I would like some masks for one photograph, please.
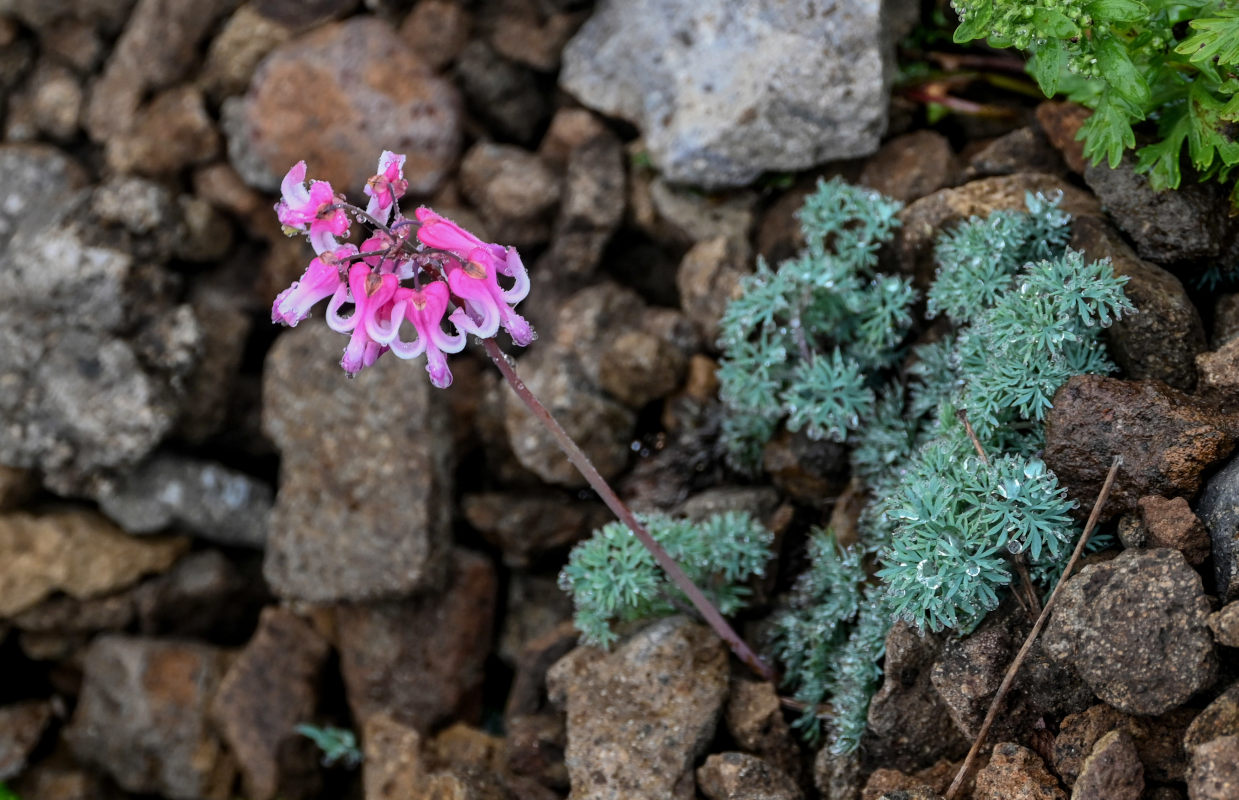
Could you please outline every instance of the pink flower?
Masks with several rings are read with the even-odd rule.
[[[317,254],[333,250],[339,246],[334,237],[347,235],[349,227],[349,218],[342,208],[330,208],[339,201],[328,182],[312,181],[308,190],[305,185],[306,164],[301,160],[288,171],[281,184],[282,196],[275,208],[280,223],[287,229],[308,233],[311,244]]]
[[[332,251],[322,253],[311,261],[302,277],[278,295],[272,307],[272,321],[294,327],[309,315],[311,308],[321,300],[331,296],[344,285],[341,267],[344,258],[357,253],[357,247],[347,244]]]
[[[377,174],[369,179],[363,191],[370,199],[365,211],[385,225],[389,222],[396,201],[407,190],[408,182],[403,178],[402,169],[406,157],[384,150],[380,157]]]
[[[514,269],[510,262],[520,265],[519,257],[512,248],[505,262],[497,262],[485,248],[474,248],[468,260],[448,273],[448,283],[453,293],[464,302],[464,307],[454,312],[450,318],[458,329],[485,338],[493,337],[501,325],[507,330],[516,344],[524,346],[532,342],[534,335],[529,323],[509,306],[523,298],[529,289],[523,266],[519,266],[519,274],[524,279],[510,290],[504,291],[499,287],[496,276],[501,269]]]
[[[420,241],[427,246],[449,252],[464,260],[472,250],[479,247],[487,249],[495,258],[505,258],[505,248],[496,244],[488,244],[450,220],[425,207],[419,207],[415,213],[417,219],[421,224],[417,234]]]
[[[354,313],[342,323],[352,332],[340,365],[351,378],[365,367],[371,366],[387,348],[370,336],[369,329],[374,325],[372,318],[391,297],[395,289],[395,277],[390,275],[391,282],[384,282],[383,277],[372,272],[369,266],[364,263],[354,263],[348,274],[348,288],[354,307]],[[329,326],[332,320],[332,306],[328,307]],[[338,309],[334,296],[333,304]]]
[[[405,343],[396,336],[390,340],[390,349],[397,356],[403,359],[413,358],[425,352],[427,359],[427,371],[434,386],[444,389],[452,383],[452,376],[444,354],[458,352],[465,346],[466,336],[462,332],[450,337],[442,328],[442,320],[449,302],[448,288],[441,282],[434,282],[424,286],[420,290],[403,288],[397,291],[392,317],[393,328],[398,328],[398,315],[402,313],[413,325],[417,333],[416,341]]]

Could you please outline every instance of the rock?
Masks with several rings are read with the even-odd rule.
[[[177,172],[186,167],[211,161],[220,151],[220,135],[207,111],[201,90],[192,86],[181,86],[160,93],[137,112],[130,130],[107,140],[105,155],[108,167],[115,172],[159,175]]]
[[[440,585],[450,536],[452,484],[450,435],[443,395],[433,388],[416,365],[382,361],[349,382],[335,363],[345,339],[322,325],[306,325],[280,336],[268,355],[264,378],[263,428],[281,450],[284,463],[272,518],[263,574],[277,595],[321,602],[368,599],[405,594]]]
[[[1076,174],[1083,174],[1087,165],[1083,152],[1084,144],[1076,138],[1079,128],[1092,112],[1084,107],[1072,102],[1042,102],[1036,109],[1036,119],[1049,141],[1061,154],[1067,166]]]
[[[881,795],[878,800],[942,800],[942,796],[925,787],[921,786],[906,790],[899,790]]]
[[[133,5],[133,0],[6,0],[4,13],[20,20],[33,29],[42,33],[49,28],[55,28],[58,23],[68,19],[82,23],[114,35],[123,25]]]
[[[1140,800],[1144,789],[1143,768],[1133,741],[1125,731],[1117,730],[1108,733],[1097,742],[1084,765],[1072,792],[1072,800]]]
[[[1211,614],[1208,620],[1208,624],[1218,644],[1228,647],[1239,647],[1239,602],[1231,602],[1219,611]]]
[[[27,499],[33,495],[39,485],[33,473],[29,470],[0,465],[0,511],[9,511],[20,507]]]
[[[1159,782],[1182,781],[1186,767],[1183,745],[1184,731],[1197,711],[1187,708],[1176,709],[1157,718],[1129,716],[1108,705],[1098,704],[1078,713],[1070,714],[1063,719],[1053,745],[1054,768],[1066,785],[1072,786],[1080,776],[1086,760],[1102,737],[1112,731],[1121,731],[1133,740],[1143,766],[1145,780]]]
[[[860,795],[861,785],[859,755],[855,753],[843,754],[833,754],[830,747],[822,747],[813,762],[814,776],[814,785],[824,797],[842,800],[854,800]]]
[[[699,790],[710,800],[798,800],[804,796],[798,786],[787,774],[758,757],[738,752],[727,752],[709,756],[696,773]]]
[[[139,105],[145,96],[177,84],[199,63],[199,45],[219,20],[236,6],[240,0],[211,0],[192,6],[169,6],[162,0],[138,0],[100,76],[91,87],[84,123],[93,141],[106,142],[128,135],[134,127]]]
[[[1195,386],[1197,371],[1192,362],[1205,348],[1204,328],[1197,310],[1178,278],[1167,271],[1138,257],[1115,230],[1100,218],[1085,216],[1073,220],[1071,247],[1083,251],[1090,261],[1109,257],[1115,276],[1128,278],[1123,291],[1138,313],[1125,316],[1105,331],[1108,351],[1130,379],[1160,379],[1178,390],[1189,391]]]
[[[552,664],[540,664],[540,674],[532,677],[530,691],[526,696],[518,692],[522,678],[519,673],[523,666],[542,661],[544,651],[558,647],[555,640],[575,637],[575,630],[571,626],[573,607],[571,597],[558,588],[556,575],[533,574],[514,570],[509,577],[506,608],[498,645],[498,657],[518,671],[509,694],[506,713],[515,711],[532,712],[543,707],[545,670]],[[573,640],[568,649],[576,644]]]
[[[479,710],[484,663],[489,650],[497,590],[495,570],[484,556],[458,549],[452,553],[449,578],[444,590],[404,600],[344,605],[337,607],[338,649],[347,697],[355,718],[364,721],[377,712],[389,714],[399,722],[425,732],[448,719],[468,718]]]
[[[12,622],[19,632],[19,642],[26,656],[35,660],[52,661],[73,658],[96,635],[102,632],[121,632],[131,624],[135,616],[133,591],[122,590],[113,594],[81,600],[66,595],[56,594],[13,617]]]
[[[527,386],[555,416],[563,427],[587,455],[604,478],[614,478],[627,464],[631,439],[636,420],[633,412],[603,394],[589,378],[587,363],[574,352],[559,344],[539,347],[521,359],[518,371]],[[542,424],[536,420],[514,393],[504,393],[504,421],[509,443],[520,464],[548,483],[575,488],[585,486],[586,482],[567,459],[553,437]]]
[[[935,798],[945,793],[959,769],[959,763],[943,759],[931,766],[908,775],[896,770],[880,768],[872,772],[861,793],[860,800],[880,800],[887,797],[898,797],[898,792],[907,792],[911,798],[928,797]],[[972,776],[963,785],[964,796],[969,796],[973,784]]]
[[[1210,554],[1210,540],[1202,522],[1191,510],[1186,500],[1182,497],[1167,499],[1152,495],[1141,498],[1137,503],[1142,523],[1146,531],[1145,546],[1149,548],[1170,548],[1180,551],[1189,564],[1200,565]]]
[[[1216,591],[1225,603],[1239,598],[1239,459],[1232,459],[1228,464],[1210,478],[1197,505],[1197,514],[1209,532],[1211,539]]]
[[[867,160],[857,182],[890,197],[905,203],[921,198],[955,182],[958,165],[949,141],[942,135],[932,130],[921,130],[898,136],[885,143],[874,155]]]
[[[1154,495],[1165,497],[1194,495],[1201,487],[1204,471],[1230,453],[1234,445],[1234,421],[1192,398],[1157,381],[1125,381],[1098,375],[1084,375],[1071,377],[1055,394],[1046,420],[1044,460],[1084,511],[1091,508],[1115,454],[1123,458],[1111,494],[1102,512],[1102,520],[1135,510],[1139,497]],[[1203,511],[1200,518],[1210,524]]]
[[[403,170],[411,195],[430,195],[440,184],[453,165],[461,143],[460,97],[449,83],[433,74],[389,25],[373,17],[359,17],[319,27],[276,48],[259,64],[245,96],[225,103],[222,117],[232,164],[250,186],[274,192],[286,171],[299,160],[306,160],[311,177],[332,182],[336,190],[356,198],[375,169],[379,152],[385,149],[407,155]]]
[[[182,538],[135,539],[126,535],[97,513],[85,511],[60,511],[40,514],[12,513],[0,515],[0,617],[10,617],[31,607],[57,590],[77,599],[97,597],[134,584],[142,575],[167,569],[185,550],[188,543]]]
[[[943,758],[960,758],[966,753],[970,743],[959,732],[931,681],[932,667],[944,643],[944,637],[936,634],[919,635],[915,629],[903,622],[897,622],[886,637],[886,659],[882,683],[869,705],[868,726],[862,746],[867,764],[905,770],[915,770],[929,765]]]
[[[439,733],[426,744],[425,751],[427,763],[438,767],[474,767],[497,771],[503,768],[503,737],[494,735],[463,723],[457,722]]]
[[[259,555],[238,565],[217,550],[205,549],[189,553],[166,572],[145,581],[131,592],[140,632],[148,636],[173,634],[241,644],[246,641],[256,625],[260,609],[270,596],[261,578],[261,564]]]
[[[627,194],[622,145],[615,135],[605,132],[572,149],[568,158],[563,185],[563,199],[554,227],[550,259],[558,275],[581,276],[590,275],[599,264],[606,246],[622,219]]]
[[[255,10],[263,17],[278,24],[286,26],[299,33],[318,27],[326,23],[346,16],[355,9],[358,4],[357,0],[251,0]]]
[[[1215,699],[1192,720],[1183,737],[1183,747],[1190,754],[1196,747],[1223,736],[1239,735],[1239,683],[1235,683]]]
[[[568,772],[564,760],[564,750],[566,743],[565,724],[562,715],[552,712],[508,717],[505,723],[506,766],[511,776],[534,780],[544,787],[565,791],[569,788]]]
[[[505,564],[518,568],[528,567],[533,560],[546,553],[570,546],[610,520],[611,514],[599,503],[571,499],[557,493],[503,492],[483,492],[463,495],[462,510],[469,524],[480,531],[485,539],[503,551]]]
[[[613,135],[599,117],[586,109],[572,107],[557,109],[551,120],[538,148],[538,154],[545,162],[558,169],[566,169],[573,152],[597,137],[608,137]]]
[[[490,0],[483,9],[483,17],[489,29],[487,39],[496,52],[507,58],[541,72],[553,72],[559,68],[561,55],[564,46],[581,25],[587,15],[581,11],[562,10],[536,0]]]
[[[630,181],[629,209],[634,223],[656,241],[669,247],[687,248],[698,242],[723,236],[746,240],[755,223],[756,194],[750,191],[739,191],[718,195],[708,195],[669,183],[663,177],[634,176]]]
[[[1177,550],[1159,549],[1143,551],[1127,550],[1109,562],[1090,565],[1068,580],[1044,636],[1044,646],[1054,659],[1072,666],[1104,701],[1127,713],[1154,715],[1176,707],[1214,681],[1218,663],[1205,621],[1210,609],[1199,578]]]
[[[109,789],[105,787],[105,779],[93,771],[82,769],[72,764],[69,758],[40,761],[20,777],[11,788],[20,797],[39,798],[43,800],[98,800],[106,797]]]
[[[399,29],[400,35],[429,67],[437,71],[446,67],[456,58],[467,43],[472,25],[472,16],[462,3],[451,0],[419,0],[405,18]]]
[[[995,614],[989,615],[974,632],[965,637],[948,639],[932,668],[930,680],[959,731],[968,739],[975,739],[994,695],[1002,681],[1019,642],[1014,640],[1026,626],[1011,613]],[[1001,720],[995,738],[1007,738],[1012,721]]]
[[[103,31],[90,23],[70,17],[62,17],[46,26],[40,33],[41,39],[40,44],[44,52],[59,59],[81,74],[91,74],[97,71],[98,66],[107,52],[101,35]],[[121,22],[127,14],[132,4],[130,0],[121,0],[110,5],[120,5]]]
[[[1239,396],[1239,378],[1235,377],[1239,369],[1239,339],[1232,339],[1214,351],[1196,354],[1195,361],[1203,392],[1222,398],[1227,402],[1233,403]]]
[[[1117,168],[1110,168],[1108,164],[1088,165],[1083,172],[1085,181],[1101,201],[1115,225],[1134,242],[1136,252],[1142,258],[1164,264],[1187,261],[1203,261],[1217,258],[1223,251],[1230,231],[1222,189],[1218,184],[1186,181],[1175,191],[1154,192],[1146,175],[1135,173],[1135,158],[1128,152]]]
[[[499,133],[523,144],[532,143],[550,113],[547,101],[534,74],[526,68],[500,56],[483,40],[474,40],[461,51],[456,61],[455,76],[467,100],[471,111]]]
[[[800,748],[784,717],[778,695],[772,683],[732,676],[724,717],[726,730],[740,748],[747,752],[760,756],[767,763],[794,778],[800,775]]]
[[[977,772],[974,791],[972,796],[974,800],[1066,800],[1067,796],[1059,787],[1057,781],[1034,752],[1015,743],[1008,742],[995,745],[989,763]]]
[[[1041,173],[1019,173],[972,181],[957,187],[942,189],[909,204],[898,215],[902,224],[896,231],[893,245],[900,269],[904,274],[913,275],[920,286],[929,287],[936,270],[933,244],[939,233],[974,216],[984,217],[996,210],[1026,210],[1025,194],[1039,192],[1049,197],[1061,192],[1062,198],[1059,207],[1077,219],[1084,216],[1101,216],[1100,206],[1093,196],[1072,186],[1057,176]]]
[[[6,138],[13,140],[19,138],[36,138],[36,133],[41,133],[54,140],[64,142],[72,139],[78,134],[84,93],[80,80],[71,70],[59,63],[48,59],[41,59],[28,79],[25,90],[12,98],[11,103],[17,104],[25,102],[29,104],[29,115],[34,128],[27,137],[18,137],[13,130],[13,118],[21,114],[21,110],[10,107]]]
[[[1062,157],[1039,128],[1028,125],[1000,136],[979,149],[969,157],[964,173],[965,180],[973,180],[977,178],[1023,172],[1036,172],[1066,176],[1067,169]]]
[[[1239,335],[1239,294],[1226,294],[1219,297],[1214,308],[1214,317],[1212,342],[1219,347]]]
[[[741,295],[741,279],[752,272],[751,250],[746,240],[734,237],[720,236],[694,244],[681,261],[676,276],[676,283],[682,308],[710,349],[714,351],[720,333],[719,322],[729,303]]]
[[[550,229],[549,211],[560,199],[559,177],[534,154],[515,146],[479,142],[467,152],[460,165],[460,179],[463,193],[488,222],[488,233],[497,241],[519,247],[539,244],[548,240]]]
[[[810,439],[803,430],[792,434],[784,429],[779,431],[762,447],[762,470],[768,474],[775,486],[798,502],[806,505],[823,507],[829,504],[829,499],[839,496],[847,486],[847,451],[841,444],[823,439]]]
[[[242,94],[247,88],[258,65],[266,55],[289,40],[295,34],[291,27],[260,12],[254,3],[244,3],[225,22],[210,44],[200,78],[200,84],[208,95],[217,102],[227,97]]]
[[[219,432],[225,421],[230,402],[235,396],[241,364],[253,324],[253,317],[237,306],[236,289],[211,276],[195,286],[190,302],[195,318],[201,321],[203,332],[201,356],[193,373],[188,379],[183,415],[177,426],[177,435],[192,443],[200,444]]]
[[[599,382],[602,388],[630,409],[639,410],[651,401],[668,395],[680,385],[687,367],[687,358],[670,343],[644,330],[626,330],[618,333],[603,352],[599,365]]]
[[[313,718],[318,704],[318,680],[330,647],[308,623],[286,608],[270,607],[263,611],[256,633],[228,668],[212,701],[210,714],[222,737],[237,760],[246,796],[254,800],[269,800],[279,797],[310,797],[318,794],[316,761],[318,757],[314,745],[295,731],[297,725]]]
[[[267,538],[267,520],[273,504],[273,493],[269,486],[249,476],[215,463],[165,453],[158,455],[101,492],[97,497],[102,510],[129,533],[142,534],[160,531],[172,525],[206,539],[224,545],[263,548]]]
[[[723,2],[696,3],[683,0],[646,0],[642,2],[602,2],[564,51],[559,84],[585,105],[607,115],[626,119],[641,128],[654,164],[669,180],[715,188],[748,184],[765,171],[795,171],[825,162],[874,153],[886,126],[887,97],[891,75],[890,44],[900,36],[899,6],[849,6],[845,15],[822,13],[811,3],[740,8]]]
[[[1239,794],[1239,734],[1221,737],[1193,749],[1187,780],[1189,796],[1192,800],[1227,800]]]
[[[0,781],[6,781],[20,774],[26,767],[29,757],[41,740],[52,717],[52,707],[49,702],[41,700],[29,700],[0,707]]]
[[[702,755],[713,736],[726,694],[728,675],[727,650],[711,631],[680,616],[655,622],[629,638],[608,654],[594,648],[577,648],[554,665],[547,679],[552,701],[566,710],[568,738],[566,757],[574,798],[686,799],[694,797],[693,762]]]
[[[401,723],[385,713],[377,712],[364,720],[362,738],[364,748],[363,777],[365,800],[405,800],[422,796],[420,792],[424,787],[425,771],[421,756],[422,737],[416,730]]]
[[[207,709],[227,667],[227,652],[205,645],[110,635],[96,639],[86,653],[81,694],[72,721],[63,736],[78,760],[104,769],[125,791],[158,794],[174,800],[227,800],[237,769],[209,723]]]

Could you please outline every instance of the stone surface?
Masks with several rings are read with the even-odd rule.
[[[858,179],[858,183],[878,191],[887,196],[906,203],[923,197],[954,182],[958,168],[956,158],[949,141],[942,134],[929,130],[921,130],[895,137],[883,145],[865,164]]]
[[[472,25],[472,16],[463,4],[454,0],[423,0],[417,2],[401,24],[399,34],[432,69],[440,70],[451,63],[466,45]]]
[[[676,282],[682,309],[693,323],[710,349],[714,350],[719,334],[719,322],[729,302],[739,297],[741,279],[752,272],[751,249],[745,239],[729,236],[719,236],[694,244],[682,259],[676,274]]]
[[[486,38],[497,52],[505,57],[542,72],[552,72],[558,69],[563,48],[588,15],[579,9],[582,3],[559,4],[562,8],[553,3],[545,3],[538,0],[488,0],[483,9],[483,24],[488,29]]]
[[[1091,508],[1115,455],[1123,457],[1111,494],[1101,514],[1104,519],[1135,510],[1139,498],[1152,494],[1166,497],[1194,495],[1201,487],[1204,471],[1230,453],[1234,445],[1234,420],[1159,381],[1125,381],[1097,375],[1072,376],[1053,396],[1053,408],[1047,413],[1044,460],[1084,511]],[[1202,511],[1201,519],[1210,524]]]
[[[1186,767],[1186,760],[1183,746],[1184,732],[1196,711],[1188,708],[1177,709],[1155,718],[1127,715],[1108,705],[1098,704],[1078,713],[1070,714],[1062,719],[1059,732],[1053,741],[1052,757],[1055,770],[1067,786],[1073,785],[1080,775],[1085,762],[1103,736],[1118,729],[1132,738],[1142,763],[1146,780],[1159,782],[1182,781]]]
[[[1218,663],[1205,621],[1210,611],[1199,577],[1176,550],[1160,549],[1144,551],[1125,551],[1112,561],[1088,566],[1067,581],[1044,635],[1045,647],[1052,657],[1073,667],[1101,699],[1124,712],[1139,714],[1159,714],[1179,705],[1214,681]]]
[[[284,608],[270,607],[263,611],[256,633],[228,668],[212,701],[210,714],[222,737],[237,760],[246,797],[255,800],[315,796],[319,791],[316,764],[319,756],[314,745],[295,731],[297,725],[313,718],[318,706],[318,681],[330,647],[309,623]]]
[[[1187,181],[1176,191],[1153,192],[1147,176],[1135,173],[1135,157],[1128,152],[1116,169],[1105,163],[1087,166],[1083,172],[1085,181],[1104,205],[1111,219],[1133,242],[1139,257],[1161,263],[1208,260],[1219,257],[1231,232],[1227,216],[1224,192],[1219,184]]]
[[[724,2],[689,2],[685,0],[643,0],[639,2],[602,2],[564,51],[560,85],[592,109],[630,121],[642,129],[653,163],[671,180],[714,188],[747,184],[765,171],[802,169],[826,161],[866,155],[876,150],[885,127],[891,64],[889,45],[902,29],[900,4],[853,4],[835,7],[840,13],[821,13],[813,3],[735,5]]]
[[[995,745],[989,763],[977,772],[972,800],[1067,800],[1067,795],[1059,787],[1057,781],[1034,752],[1015,743],[1007,742]]]
[[[627,407],[637,411],[653,400],[668,395],[680,385],[687,368],[687,358],[671,343],[647,331],[641,330],[626,330],[618,333],[606,347],[598,364],[600,386]]]
[[[295,33],[290,26],[263,14],[254,3],[244,3],[227,19],[210,44],[200,78],[200,83],[208,95],[216,100],[244,93],[258,65],[267,54],[290,39]]]
[[[772,683],[732,676],[724,718],[727,732],[744,751],[761,756],[765,761],[792,777],[799,777],[801,751],[797,739],[793,737],[784,716],[778,695]]]
[[[1232,339],[1214,351],[1199,353],[1196,357],[1196,367],[1200,377],[1201,389],[1206,393],[1220,398],[1225,402],[1234,402],[1239,396],[1239,360],[1239,339]]]
[[[0,781],[6,781],[20,774],[26,766],[29,757],[41,740],[52,717],[52,707],[49,702],[41,700],[29,700],[0,707]]]
[[[485,539],[503,550],[505,563],[514,567],[525,567],[542,554],[572,545],[612,519],[610,513],[601,503],[572,500],[558,493],[502,492],[483,492],[465,495],[462,499],[462,510],[469,524],[480,531]]]
[[[511,775],[525,777],[536,781],[543,786],[562,791],[569,789],[568,771],[564,761],[564,750],[566,743],[565,723],[560,713],[548,712],[507,717],[505,721],[505,764]]]
[[[1068,167],[1077,174],[1083,174],[1087,164],[1083,153],[1084,143],[1076,139],[1079,128],[1092,112],[1080,105],[1064,102],[1043,102],[1036,108],[1036,120],[1051,143],[1061,154]]]
[[[1134,743],[1126,731],[1116,730],[1104,735],[1094,746],[1092,752],[1086,760],[1072,791],[1072,800],[1140,800],[1144,789],[1143,768]]]
[[[188,553],[167,571],[140,584],[131,592],[140,632],[147,636],[172,634],[240,644],[247,640],[256,623],[262,605],[271,599],[261,576],[261,557],[257,554],[238,564],[217,550],[203,549]]]
[[[713,195],[706,194],[673,184],[661,176],[652,177],[647,174],[633,174],[630,179],[629,214],[633,223],[653,239],[670,247],[688,248],[697,242],[722,236],[746,239],[755,223],[755,210],[758,198],[754,192],[745,190]]]
[[[172,800],[227,800],[237,769],[209,723],[207,709],[227,667],[227,652],[205,645],[111,635],[95,639],[85,655],[83,684],[76,711],[63,736],[79,761],[102,768],[126,791],[164,795]]]
[[[559,177],[533,153],[511,145],[479,143],[466,152],[460,166],[461,189],[465,196],[478,210],[487,222],[487,233],[494,240],[513,246],[522,247],[545,242],[550,234],[550,212],[560,199]]]
[[[1211,614],[1208,620],[1209,627],[1213,631],[1215,639],[1220,645],[1239,648],[1239,602],[1231,602],[1217,612]]]
[[[297,32],[303,32],[320,26],[324,23],[344,17],[356,8],[359,0],[250,0],[255,10],[263,17],[274,22],[288,27]]]
[[[682,617],[672,617],[650,624],[608,654],[593,648],[577,648],[558,662],[547,676],[551,700],[566,710],[568,738],[565,759],[576,799],[688,800],[694,796],[693,762],[704,753],[720,716],[727,689],[728,670],[726,649],[711,631]]]
[[[853,800],[860,795],[862,782],[860,774],[859,754],[855,753],[845,754],[832,754],[830,747],[822,747],[813,761],[813,784],[823,796],[831,798],[842,798],[846,800]]]
[[[31,607],[57,590],[77,599],[96,597],[134,584],[142,575],[167,569],[188,548],[186,540],[179,538],[138,539],[129,537],[97,513],[85,511],[60,511],[36,514],[16,512],[0,515],[0,617],[9,617]]]
[[[1214,306],[1214,317],[1211,342],[1217,347],[1228,342],[1239,334],[1239,294],[1232,293],[1219,296]]]
[[[390,358],[347,380],[335,361],[347,340],[324,325],[306,325],[282,335],[269,352],[264,377],[263,428],[280,449],[283,458],[279,491],[271,519],[264,574],[276,594],[314,601],[353,600],[394,596],[440,584],[450,533],[452,485],[451,436],[442,393],[431,386],[420,368]]]
[[[449,719],[470,718],[479,708],[484,663],[489,652],[497,590],[495,570],[484,556],[458,549],[452,554],[449,578],[444,590],[405,600],[343,605],[337,608],[337,643],[347,697],[355,718],[363,721],[379,711],[390,715],[400,722],[424,732]]]
[[[1002,135],[972,153],[964,170],[964,179],[971,180],[982,177],[1013,174],[1020,172],[1036,172],[1066,176],[1067,168],[1061,156],[1042,131],[1034,126],[1026,126]]]
[[[374,172],[379,152],[386,149],[407,155],[403,173],[412,195],[430,194],[439,186],[454,162],[460,143],[460,99],[455,89],[423,64],[389,25],[374,17],[359,17],[323,26],[285,43],[265,58],[256,70],[245,98],[230,100],[223,108],[224,125],[232,164],[251,186],[274,191],[285,172],[299,160],[306,160],[311,177],[332,182],[336,190],[353,196]]]
[[[550,260],[557,274],[576,276],[588,275],[596,268],[611,237],[621,223],[627,195],[623,148],[617,137],[607,132],[597,135],[572,149],[568,157],[563,185],[563,199],[554,226]]]
[[[211,161],[220,152],[221,138],[207,110],[204,97],[200,89],[187,85],[172,88],[155,96],[136,113],[130,129],[107,140],[105,154],[107,166],[117,173],[136,173],[146,175],[165,175],[187,167]]]
[[[425,781],[425,769],[421,756],[422,737],[416,730],[379,711],[363,721],[361,736],[364,756],[362,772],[365,800],[405,800],[419,796]]]
[[[870,775],[860,795],[860,800],[880,800],[885,797],[898,797],[897,792],[908,792],[910,797],[924,796],[914,792],[923,792],[932,798],[944,794],[959,769],[959,763],[943,759],[931,766],[908,775],[893,769],[878,768]],[[969,795],[974,784],[971,776],[963,786],[964,797]]]
[[[36,476],[29,470],[0,465],[0,511],[9,511],[19,507],[38,489],[38,482]]]
[[[696,772],[699,791],[711,800],[799,800],[804,796],[796,783],[785,773],[760,758],[741,752],[725,752],[709,756]]]
[[[1197,371],[1193,361],[1205,348],[1204,328],[1198,312],[1179,279],[1161,267],[1139,258],[1111,226],[1099,218],[1084,216],[1073,220],[1071,247],[1083,251],[1089,260],[1109,258],[1115,275],[1129,279],[1123,291],[1138,312],[1125,316],[1105,331],[1108,351],[1129,378],[1161,380],[1180,390],[1189,391],[1196,385]]]
[[[1200,565],[1210,554],[1210,540],[1203,524],[1193,512],[1184,497],[1167,499],[1152,495],[1141,498],[1138,502],[1138,509],[1145,532],[1145,546],[1149,548],[1170,548],[1180,551],[1189,564]]]
[[[500,134],[525,144],[532,142],[550,113],[547,101],[532,71],[501,56],[483,40],[476,39],[463,48],[456,61],[455,76],[467,100],[470,110]]]
[[[1190,800],[1228,800],[1239,795],[1239,735],[1231,735],[1218,738],[1194,749],[1187,779]]]
[[[228,283],[223,275],[213,275],[195,283],[190,301],[195,317],[201,321],[204,334],[201,355],[196,368],[187,381],[185,411],[177,427],[177,435],[194,444],[199,444],[220,431],[237,394],[238,377],[255,318],[237,306],[237,294],[241,289]],[[216,240],[222,238],[226,241],[232,237],[215,235]],[[211,211],[218,219],[219,213]]]
[[[1190,753],[1198,746],[1223,736],[1239,735],[1239,682],[1231,686],[1214,700],[1192,720],[1183,737],[1183,746]]]
[[[1197,505],[1197,514],[1208,530],[1211,539],[1216,591],[1226,603],[1239,598],[1239,459],[1232,458],[1227,465],[1209,479]]]
[[[219,544],[263,548],[267,537],[267,520],[272,507],[273,493],[268,485],[249,476],[218,464],[166,453],[157,455],[100,492],[97,498],[103,511],[129,533],[139,534],[157,532],[174,525],[178,528]]]

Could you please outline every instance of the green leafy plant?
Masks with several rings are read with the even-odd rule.
[[[363,755],[358,745],[357,738],[353,731],[331,726],[318,726],[307,724],[300,724],[295,729],[297,733],[312,740],[323,753],[322,763],[326,766],[340,765],[350,769],[356,768],[363,761]]]
[[[575,606],[574,621],[585,643],[609,648],[617,638],[611,623],[666,616],[688,608],[687,601],[657,567],[653,558],[622,523],[614,522],[601,528],[574,549],[558,580],[561,588],[572,596]],[[750,591],[743,583],[750,577],[762,575],[771,555],[772,533],[744,512],[726,512],[699,522],[656,515],[641,517],[652,537],[672,555],[725,616],[745,607]]]
[[[1137,151],[1138,171],[1147,173],[1154,189],[1178,188],[1181,181],[1180,161],[1185,153],[1201,179],[1229,180],[1239,158],[1236,124],[1239,118],[1239,8],[1222,0],[1177,2],[1170,0],[951,0],[961,20],[953,38],[960,43],[982,38],[995,48],[1015,47],[1030,54],[1028,69],[1048,97],[1060,92],[1095,111],[1080,130],[1086,154],[1095,164],[1105,160],[1114,168],[1126,150],[1138,147],[1134,126],[1146,120],[1155,123],[1158,139],[1141,144]],[[1239,205],[1239,187],[1232,187],[1232,202]]]
[[[19,796],[4,783],[0,782],[0,800],[22,800]]]

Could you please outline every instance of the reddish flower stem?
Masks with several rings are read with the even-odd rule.
[[[670,555],[649,533],[601,475],[586,455],[546,408],[526,386],[505,354],[501,352],[493,339],[486,339],[483,343],[488,354],[513,390],[534,416],[548,429],[571,462],[608,507],[634,534],[672,581],[688,598],[696,609],[739,659],[765,680],[776,681],[777,675],[736,632],[717,609]]]

